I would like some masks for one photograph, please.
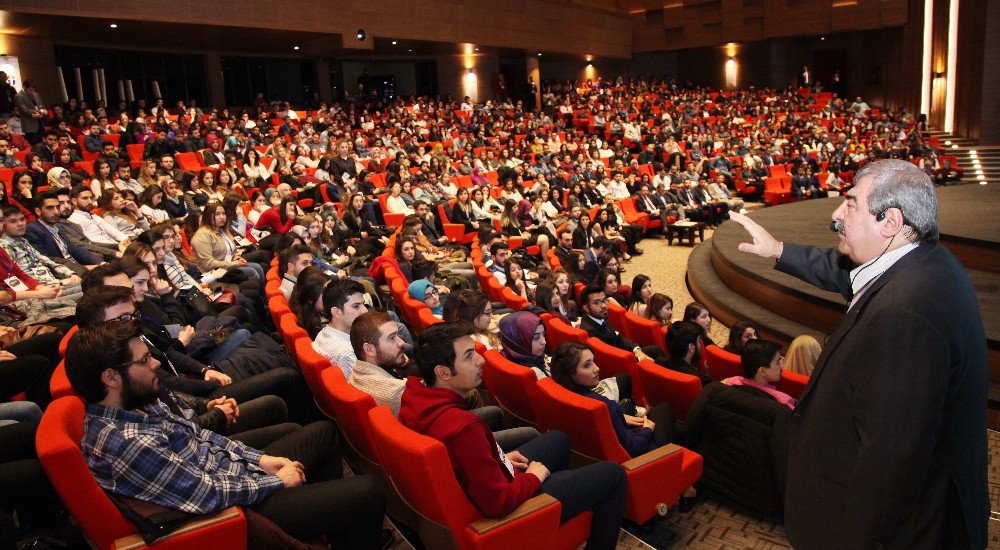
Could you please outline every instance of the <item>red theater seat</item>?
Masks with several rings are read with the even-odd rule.
[[[551,378],[539,380],[539,407],[546,428],[563,431],[569,436],[573,450],[584,457],[595,461],[606,460],[622,464],[626,471],[629,487],[625,514],[627,518],[639,524],[644,523],[656,515],[665,513],[667,507],[678,502],[681,494],[701,477],[702,459],[698,454],[673,444],[664,446],[634,458],[630,457],[617,439],[607,407],[597,400],[574,393],[562,387]]]
[[[447,451],[440,442],[416,433],[400,424],[387,407],[381,406],[370,411],[370,423],[384,470],[401,497],[420,514],[422,520],[417,530],[425,546],[432,548],[497,549],[519,548],[534,541],[548,549],[575,550],[588,538],[592,513],[585,512],[560,525],[561,503],[546,494],[532,497],[504,518],[485,518],[469,500],[455,478]]]
[[[97,484],[86,463],[80,445],[83,432],[84,404],[78,397],[72,396],[54,400],[46,410],[38,428],[36,442],[39,459],[56,492],[93,546],[100,549],[137,548],[144,545],[135,527],[127,520]],[[196,518],[178,528],[170,535],[150,547],[158,549],[190,550],[194,548],[246,549],[246,519],[238,507],[231,507],[217,513]]]

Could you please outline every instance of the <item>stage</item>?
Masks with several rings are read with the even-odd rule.
[[[727,326],[738,320],[754,321],[766,337],[787,344],[798,334],[812,334],[821,341],[839,324],[848,304],[840,295],[820,290],[795,278],[772,269],[774,261],[739,252],[738,243],[749,241],[749,236],[739,225],[727,221],[717,229],[711,239],[697,247],[689,259],[687,281],[693,297],[705,304]],[[992,384],[1000,384],[1000,185],[969,184],[938,189],[940,240],[965,265],[976,290],[989,346]],[[836,247],[837,235],[829,230],[831,215],[843,199],[838,197],[788,204],[754,211],[749,215],[780,240],[824,247]]]

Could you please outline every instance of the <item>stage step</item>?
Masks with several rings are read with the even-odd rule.
[[[738,321],[752,322],[765,338],[779,342],[786,346],[796,337],[803,334],[811,335],[820,342],[825,341],[826,334],[805,326],[773,312],[755,303],[736,292],[719,278],[712,263],[712,238],[696,246],[689,257],[686,279],[687,285],[693,297],[707,306],[716,318],[727,327]]]

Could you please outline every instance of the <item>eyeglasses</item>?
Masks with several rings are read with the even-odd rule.
[[[114,321],[131,321],[139,319],[139,314],[136,312],[129,313],[124,313],[114,318],[108,320],[109,322]]]
[[[435,295],[439,295],[440,291],[435,287],[430,287],[426,290],[425,294],[425,298]]]
[[[121,364],[115,365],[109,368],[124,368],[126,369],[133,365],[148,366],[153,358],[152,354],[148,350],[140,359]]]

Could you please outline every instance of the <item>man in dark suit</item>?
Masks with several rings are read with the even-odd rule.
[[[606,237],[600,236],[591,242],[590,247],[584,249],[584,274],[589,281],[594,281],[601,269],[600,260],[601,256],[610,248],[610,242]]]
[[[644,184],[639,187],[639,193],[635,200],[635,206],[638,212],[649,214],[650,219],[659,219],[661,222],[661,232],[664,231],[668,224],[668,213],[666,208],[658,207],[654,201],[654,197],[650,195],[651,190],[649,185]]]
[[[985,548],[988,518],[986,412],[988,376],[986,341],[975,292],[964,268],[938,241],[936,198],[932,182],[920,169],[903,160],[874,161],[857,172],[854,187],[833,215],[833,228],[840,234],[838,251],[781,243],[750,219],[732,212],[730,217],[748,230],[754,242],[738,245],[742,251],[779,259],[774,267],[824,289],[841,293],[850,303],[844,320],[829,337],[792,417],[784,527],[793,546],[800,548]]]
[[[701,356],[699,345],[703,330],[699,325],[691,321],[675,321],[669,326],[665,339],[670,356],[665,365],[669,369],[685,374],[697,377],[703,386],[714,382],[705,370],[700,370],[693,365],[701,364]]]
[[[63,229],[58,224],[60,218],[59,213],[59,198],[55,191],[46,191],[38,195],[35,210],[38,220],[29,224],[26,229],[25,237],[33,247],[44,255],[59,263],[68,267],[75,273],[81,276],[88,271],[85,265],[96,265],[101,263],[100,259],[85,249],[70,242]]]
[[[559,233],[558,238],[557,245],[554,249],[555,254],[564,268],[568,269],[571,264],[572,256],[574,251],[573,246],[573,232],[568,230],[564,230]]]
[[[587,286],[581,291],[580,300],[582,312],[580,328],[587,332],[588,336],[596,338],[609,345],[619,349],[633,353],[638,361],[649,359],[664,367],[668,367],[668,359],[657,345],[641,346],[625,338],[608,323],[608,310],[606,294],[601,287],[593,286]]]

